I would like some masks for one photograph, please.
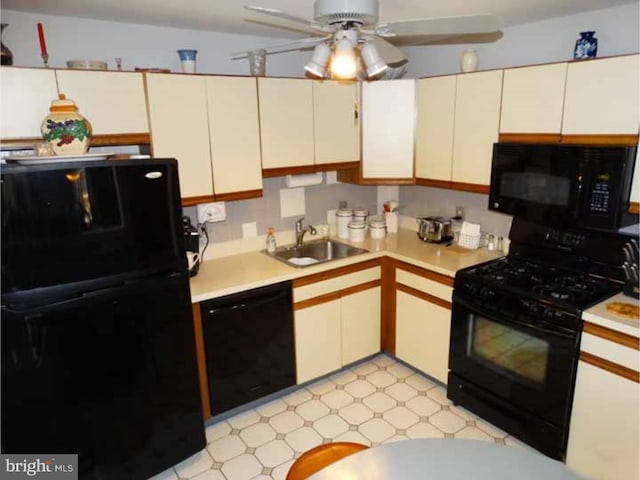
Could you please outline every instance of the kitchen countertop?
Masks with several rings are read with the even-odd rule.
[[[368,250],[368,253],[303,268],[294,268],[259,251],[244,253],[205,261],[200,265],[199,274],[190,280],[192,302],[194,303],[254,288],[293,279],[384,256],[388,256],[453,278],[457,270],[497,258],[502,255],[496,252],[489,252],[486,248],[475,250],[462,251],[458,248],[453,248],[442,245],[423,242],[417,236],[415,231],[401,229],[395,234],[390,234],[384,239],[379,240],[368,238],[363,243],[354,243],[335,237],[336,241],[353,245]]]
[[[622,293],[619,293],[613,296],[583,312],[583,320],[606,327],[619,332],[631,335],[636,337],[640,337],[640,321],[636,319],[628,319],[617,316],[607,311],[606,306],[609,303],[614,302],[627,303],[638,306],[639,300],[635,298],[627,296]]]

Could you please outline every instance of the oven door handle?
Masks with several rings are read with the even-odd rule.
[[[472,312],[476,312],[486,317],[503,325],[511,325],[518,326],[542,333],[552,336],[568,339],[573,339],[577,336],[575,332],[569,332],[559,327],[559,329],[551,329],[532,323],[514,319],[511,319],[507,322],[496,318],[495,315],[461,298],[454,293],[453,298],[453,307],[456,303],[461,305]]]

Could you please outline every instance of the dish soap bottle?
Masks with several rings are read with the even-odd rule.
[[[267,231],[266,242],[266,248],[268,253],[275,253],[277,245],[276,243],[276,239],[273,232],[273,228],[269,227]]]

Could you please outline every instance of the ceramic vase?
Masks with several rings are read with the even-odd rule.
[[[477,70],[478,66],[478,55],[475,49],[469,49],[465,50],[461,57],[460,62],[460,67],[462,72],[473,72]]]
[[[594,37],[595,31],[580,32],[580,37],[576,42],[574,50],[574,59],[576,60],[596,58],[597,54],[598,43],[598,39]]]
[[[1,52],[1,65],[13,65],[13,55],[10,49],[5,46],[0,40]],[[8,25],[7,23],[2,23],[0,33],[0,39],[4,30]]]
[[[44,140],[49,143],[55,155],[82,155],[86,153],[89,147],[89,143],[91,134],[91,126],[88,120],[78,113],[78,109],[75,103],[71,100],[66,98],[64,94],[60,94],[57,100],[52,101],[49,115],[46,116],[41,126],[41,130]]]

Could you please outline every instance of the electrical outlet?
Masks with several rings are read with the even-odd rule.
[[[197,212],[198,222],[202,224],[208,222],[218,222],[226,220],[226,209],[225,202],[212,202],[214,203],[198,204],[197,207]]]
[[[456,206],[455,209],[455,217],[463,219],[465,214],[465,208],[461,206]]]

